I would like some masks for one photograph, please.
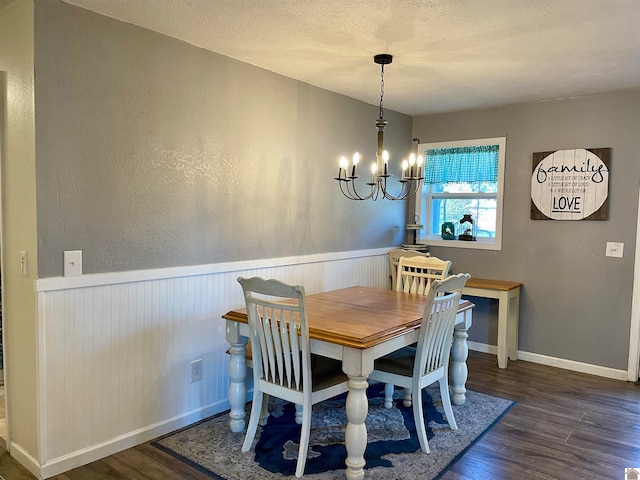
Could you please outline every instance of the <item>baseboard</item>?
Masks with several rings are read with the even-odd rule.
[[[98,460],[149,441],[161,436],[192,424],[206,418],[229,409],[229,402],[225,400],[171,419],[133,431],[100,444],[95,445],[52,460],[41,466],[38,465],[36,460],[21,450],[20,456],[14,454],[14,450],[10,453],[33,474],[40,479],[46,479]]]
[[[518,359],[544,365],[603,377],[613,379],[627,381],[627,371],[569,360],[565,359],[528,352],[518,351]],[[468,347],[470,350],[497,355],[497,347],[493,345],[489,345],[475,342],[468,342]]]
[[[41,468],[37,460],[32,456],[23,448],[18,444],[14,442],[8,442],[7,449],[11,457],[12,457],[19,463],[29,471],[34,476],[39,479],[46,478],[41,476]]]
[[[468,349],[471,350],[490,354],[497,355],[497,347],[492,345],[469,341],[467,341]]]

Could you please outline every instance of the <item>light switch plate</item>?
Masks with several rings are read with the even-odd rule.
[[[82,275],[82,250],[76,250],[74,251],[64,251],[64,277],[73,276],[78,276]]]
[[[28,261],[27,252],[25,251],[20,251],[20,272],[23,276],[28,274]]]
[[[606,256],[613,257],[622,258],[623,256],[624,243],[614,242],[606,242]]]

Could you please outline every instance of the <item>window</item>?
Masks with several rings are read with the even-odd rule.
[[[500,250],[502,233],[502,203],[506,137],[475,140],[420,144],[419,151],[425,158],[425,181],[416,197],[415,213],[421,220],[423,228],[419,233],[419,242],[431,245],[481,249]],[[456,235],[460,226],[459,222],[465,214],[471,214],[476,228],[476,241],[444,240],[442,236],[442,229],[445,222],[454,223]]]

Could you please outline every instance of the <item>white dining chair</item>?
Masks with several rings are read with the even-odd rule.
[[[396,248],[387,252],[389,260],[390,276],[391,280],[390,289],[393,290],[395,289],[397,276],[397,271],[400,258],[405,257],[429,257],[431,253],[425,252],[421,252],[414,250],[404,249],[400,248]]]
[[[448,276],[451,265],[451,261],[429,256],[403,256],[398,259],[397,275],[395,286],[395,290],[407,293],[412,293],[422,295],[428,294],[430,284],[434,280],[443,280]],[[391,409],[394,386],[388,383],[385,387],[385,407]],[[404,388],[403,402],[406,408],[411,406],[411,392],[409,388]]]
[[[299,478],[303,476],[309,442],[312,410],[313,405],[347,391],[348,377],[343,373],[340,361],[310,354],[310,343],[305,305],[305,294],[303,286],[293,286],[274,279],[266,280],[258,277],[248,278],[239,277],[238,282],[242,285],[250,329],[254,385],[253,401],[242,452],[251,450],[261,413],[263,402],[268,396],[274,396],[288,401],[302,407],[302,427],[295,476]]]
[[[442,260],[436,257],[428,256],[430,257],[402,257],[399,259],[395,289],[397,291],[402,291],[408,293],[414,293],[424,295],[428,293],[429,286],[433,280],[442,280],[448,276],[452,261]]]
[[[422,321],[416,346],[409,346],[377,359],[369,379],[410,389],[412,400],[414,420],[421,449],[425,452],[429,453],[422,402],[422,389],[438,381],[445,416],[451,429],[457,430],[450,399],[448,381],[448,368],[454,327],[458,307],[464,286],[470,277],[469,273],[450,276],[444,280],[433,280],[427,294]]]

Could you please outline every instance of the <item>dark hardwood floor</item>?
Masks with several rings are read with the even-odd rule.
[[[557,480],[594,479],[609,480],[624,479],[624,467],[640,467],[640,387],[632,383],[601,378],[521,361],[511,362],[506,370],[497,369],[495,356],[470,351],[468,388],[518,401],[517,405],[443,476],[443,480],[471,480],[553,479]],[[211,480],[207,476],[146,443],[55,477],[56,480]],[[34,479],[4,451],[0,458],[0,474],[7,480],[29,480]]]

